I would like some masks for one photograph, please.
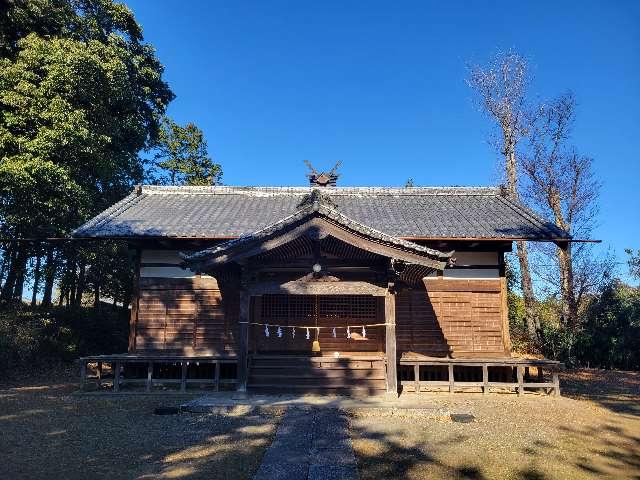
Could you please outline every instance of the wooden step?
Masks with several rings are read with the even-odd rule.
[[[292,389],[297,389],[310,387],[320,389],[345,388],[363,388],[384,389],[387,383],[383,380],[359,380],[354,382],[341,379],[331,378],[320,380],[315,378],[301,379],[297,379],[294,381],[288,382],[270,378],[256,378],[249,380],[248,386],[252,388],[256,386],[271,386],[281,388],[285,390]]]
[[[363,395],[361,396],[380,395],[386,392],[384,386],[380,387],[357,386],[339,387],[316,386],[308,385],[288,385],[284,386],[281,384],[277,385],[269,384],[250,384],[247,389],[252,393],[269,393],[273,394],[290,393],[302,393],[346,395],[354,396]]]
[[[299,359],[286,360],[280,359],[252,359],[251,364],[252,367],[304,367],[323,368],[346,369],[359,369],[384,368],[384,360],[370,361],[372,360],[338,359],[317,360]]]
[[[385,368],[367,369],[320,369],[298,368],[257,367],[253,366],[250,370],[252,375],[267,376],[280,376],[284,378],[311,377],[327,377],[342,378],[346,377],[357,378],[373,378],[375,377],[384,378],[386,373]]]
[[[294,384],[303,381],[311,380],[319,382],[327,380],[354,381],[360,382],[385,380],[385,373],[376,372],[368,375],[351,376],[349,375],[319,375],[309,374],[305,375],[271,374],[266,374],[251,372],[250,373],[249,379],[261,379],[270,380],[269,383],[279,382],[290,383]]]

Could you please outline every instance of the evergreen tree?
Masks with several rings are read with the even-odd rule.
[[[188,185],[199,186],[214,185],[219,182],[222,176],[221,166],[213,161],[208,155],[206,142],[202,131],[192,123],[187,123],[183,128],[170,118],[165,118],[159,132],[155,158],[157,162],[157,166],[167,172],[161,180],[170,185]]]

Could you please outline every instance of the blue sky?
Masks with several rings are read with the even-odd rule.
[[[613,248],[622,260],[624,247],[640,247],[640,1],[432,2],[323,1],[254,2],[127,0],[166,69],[166,77],[177,97],[168,112],[179,122],[193,121],[204,130],[212,156],[223,165],[226,185],[305,185],[305,158],[320,168],[328,168],[337,160],[343,160],[341,185],[402,185],[411,176],[417,185],[490,185],[499,182],[496,154],[487,142],[491,124],[474,107],[471,90],[465,85],[466,64],[486,61],[495,51],[514,48],[530,59],[534,77],[531,94],[543,98],[558,95],[571,88],[578,103],[573,142],[581,153],[593,156],[602,186],[600,224],[593,236],[603,240],[602,249]]]

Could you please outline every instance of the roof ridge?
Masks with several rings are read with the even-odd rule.
[[[390,195],[476,195],[497,196],[501,195],[500,187],[494,186],[440,186],[406,187],[364,186],[339,186],[337,187],[323,187],[322,191],[328,195],[334,195],[338,196],[345,195],[369,194]],[[312,186],[229,186],[225,185],[207,186],[178,186],[145,185],[141,186],[142,193],[152,194],[240,194],[251,195],[306,194],[317,188]]]

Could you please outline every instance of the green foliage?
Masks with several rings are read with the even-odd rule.
[[[640,249],[635,252],[631,249],[624,249],[628,256],[627,265],[628,263],[629,272],[631,276],[637,279],[640,279]]]
[[[46,205],[48,212],[57,209],[61,212],[48,233],[61,235],[77,224],[121,198],[142,176],[142,166],[137,153],[151,144],[156,134],[158,122],[173,95],[162,78],[163,69],[150,46],[142,43],[141,31],[128,7],[109,0],[12,0],[5,14],[3,33],[5,51],[0,60],[0,168],[3,172],[3,184],[10,199],[27,192],[28,206]],[[26,220],[3,215],[2,222],[17,231],[28,225],[25,235],[39,236],[43,223],[36,218]],[[12,183],[16,186],[13,190],[7,187]]]
[[[167,105],[174,96],[162,78],[163,68],[150,45],[144,43],[141,28],[126,5],[109,0],[8,0],[0,11],[0,227],[4,238],[40,238],[65,236],[76,226],[124,197],[134,184],[142,182],[144,167],[138,153],[155,145],[159,126]],[[97,245],[95,250],[56,244],[55,264],[43,266],[47,270],[56,272],[61,291],[72,292],[81,280],[78,274],[89,264],[89,271],[99,270],[110,276],[101,287],[103,291],[121,300],[130,288],[130,269],[118,268],[104,252],[114,253],[112,246]],[[7,301],[20,296],[28,257],[37,253],[28,244],[4,245],[3,258],[12,251],[4,272],[13,282],[6,282],[2,297]],[[119,249],[114,259],[127,258]]]
[[[157,165],[168,172],[168,178],[164,179],[165,183],[172,185],[187,185],[200,186],[213,185],[219,182],[222,176],[222,170],[220,165],[213,162],[207,151],[207,145],[202,131],[191,122],[183,127],[179,125],[167,116],[163,122],[159,132],[156,148],[156,157]]]
[[[607,368],[640,369],[640,290],[626,285],[619,281],[612,281],[597,298],[592,301],[585,315],[584,326],[578,340],[576,348],[578,357],[581,362],[596,366]]]
[[[107,307],[95,309],[83,308],[53,308],[49,309],[21,307],[0,310],[0,378],[14,369],[29,368],[50,363],[71,361],[79,356],[93,354],[127,352],[128,310]]]
[[[65,169],[50,162],[24,155],[8,158],[0,162],[0,216],[2,223],[0,230],[4,236],[22,237],[29,236],[48,237],[64,230],[69,222],[78,221],[86,211],[86,199],[80,186],[70,178]]]

